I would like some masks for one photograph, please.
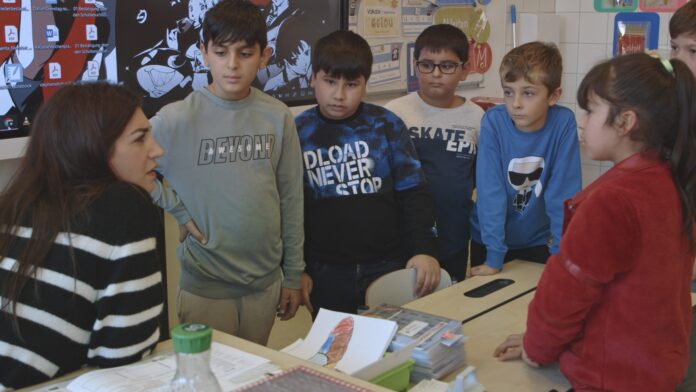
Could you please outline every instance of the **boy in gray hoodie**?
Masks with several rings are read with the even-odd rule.
[[[175,217],[185,235],[176,252],[182,267],[177,297],[177,313],[181,322],[204,322],[219,330],[265,345],[278,310],[282,320],[293,317],[301,301],[300,276],[304,268],[303,251],[303,207],[302,166],[299,143],[293,117],[286,105],[251,86],[258,70],[264,67],[271,53],[266,46],[266,25],[259,9],[249,2],[238,0],[223,0],[207,12],[202,26],[203,38],[200,49],[213,81],[208,87],[190,93],[185,99],[165,106],[151,120],[154,136],[166,152],[158,161],[158,170],[172,186],[165,188],[159,181],[152,195],[155,202]]]

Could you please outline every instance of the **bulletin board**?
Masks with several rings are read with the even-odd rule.
[[[373,54],[373,68],[368,87],[368,95],[374,95],[409,92],[417,90],[417,82],[412,65],[414,49],[413,43],[420,32],[432,24],[447,23],[461,28],[469,39],[469,75],[466,81],[460,83],[460,88],[474,88],[483,86],[485,72],[489,69],[493,61],[491,48],[488,42],[491,27],[486,12],[487,1],[478,0],[350,0],[348,6],[348,28],[366,38],[371,47]]]

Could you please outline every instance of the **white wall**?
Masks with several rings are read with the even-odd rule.
[[[22,156],[26,142],[28,138],[17,138],[15,139],[8,139],[0,140],[0,190],[2,190],[16,170],[20,161],[19,157]]]
[[[501,13],[497,8],[503,8],[502,12],[505,22],[504,51],[495,51],[493,69],[497,69],[503,54],[512,48],[512,35],[509,9],[511,4],[515,4],[518,13],[547,14],[557,14],[561,19],[561,26],[559,48],[563,57],[564,72],[562,82],[563,93],[559,103],[570,108],[580,115],[582,110],[577,107],[575,96],[579,85],[585,75],[595,64],[612,56],[613,44],[613,28],[615,13],[597,13],[594,8],[594,0],[506,0],[491,2],[498,6],[490,15],[495,26],[502,22]],[[583,179],[583,186],[587,185],[611,167],[611,162],[600,162],[591,160],[583,155],[582,159]],[[660,19],[659,46],[658,50],[663,57],[669,56],[669,39],[668,24],[672,13],[659,13]],[[491,96],[499,96],[500,90],[495,90],[490,80],[497,76],[487,75],[487,91],[491,91]],[[517,36],[520,37],[520,19],[518,14]],[[494,27],[493,31],[502,30]],[[538,37],[543,41],[545,37]]]
[[[564,57],[564,66],[563,83],[564,93],[561,99],[561,103],[576,110],[576,116],[583,110],[577,107],[575,97],[577,88],[585,75],[595,64],[612,56],[613,44],[613,29],[615,13],[601,13],[594,11],[594,0],[556,0],[556,12],[563,19],[560,49]],[[600,162],[591,160],[583,156],[583,185],[587,185],[612,166],[610,162]],[[669,55],[669,35],[668,26],[671,13],[660,13],[659,51],[661,55],[665,57]]]
[[[2,190],[9,181],[11,177],[15,172],[19,164],[20,159],[6,159],[4,160],[0,160],[0,190]]]

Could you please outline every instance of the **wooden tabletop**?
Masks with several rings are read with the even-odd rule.
[[[564,392],[570,388],[570,384],[560,372],[557,364],[548,365],[538,369],[532,368],[520,360],[503,362],[492,356],[496,347],[512,334],[524,332],[526,327],[527,309],[534,293],[529,293],[463,325],[464,334],[469,338],[465,345],[468,365],[474,366],[479,380],[488,392],[506,392],[510,391],[523,392],[546,392],[553,389]],[[452,379],[457,375],[456,371],[447,378]]]
[[[453,319],[460,320],[465,323],[470,321],[514,299],[534,290],[545,265],[537,263],[516,260],[505,264],[503,269],[500,273],[489,276],[477,276],[469,278],[454,285],[404,305],[403,307]],[[472,298],[463,295],[466,292],[496,279],[512,279],[514,283],[499,290],[480,298]]]

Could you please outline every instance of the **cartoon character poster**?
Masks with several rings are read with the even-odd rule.
[[[3,0],[0,10],[0,112],[0,138],[26,135],[26,130],[42,102],[63,86],[76,81],[117,80],[115,61],[115,50],[114,0],[16,0],[9,2]]]
[[[130,43],[119,46],[118,61],[121,78],[126,84],[136,86],[143,92],[145,113],[152,116],[163,104],[181,99],[191,91],[209,84],[209,76],[200,51],[201,25],[206,12],[216,4],[219,0],[151,0],[147,1],[126,1],[118,3],[117,14],[118,23],[117,41]],[[341,27],[339,1],[327,2],[317,2],[309,0],[249,0],[261,8],[268,30],[268,46],[274,51],[267,67],[259,71],[254,86],[269,94],[290,104],[296,101],[305,101],[314,97],[309,84],[311,73],[311,49],[317,38]]]
[[[124,83],[142,95],[145,114],[152,116],[165,104],[182,99],[194,89],[207,85],[210,81],[199,47],[204,14],[220,0],[149,0],[127,1],[105,0],[2,0],[0,6],[0,138],[24,136],[41,103],[63,85],[81,81],[105,80]],[[254,86],[290,104],[306,103],[314,97],[309,82],[311,71],[311,49],[317,38],[343,27],[343,0],[322,1],[302,0],[248,0],[260,7],[268,27],[268,45],[274,50],[269,65],[258,73]]]

